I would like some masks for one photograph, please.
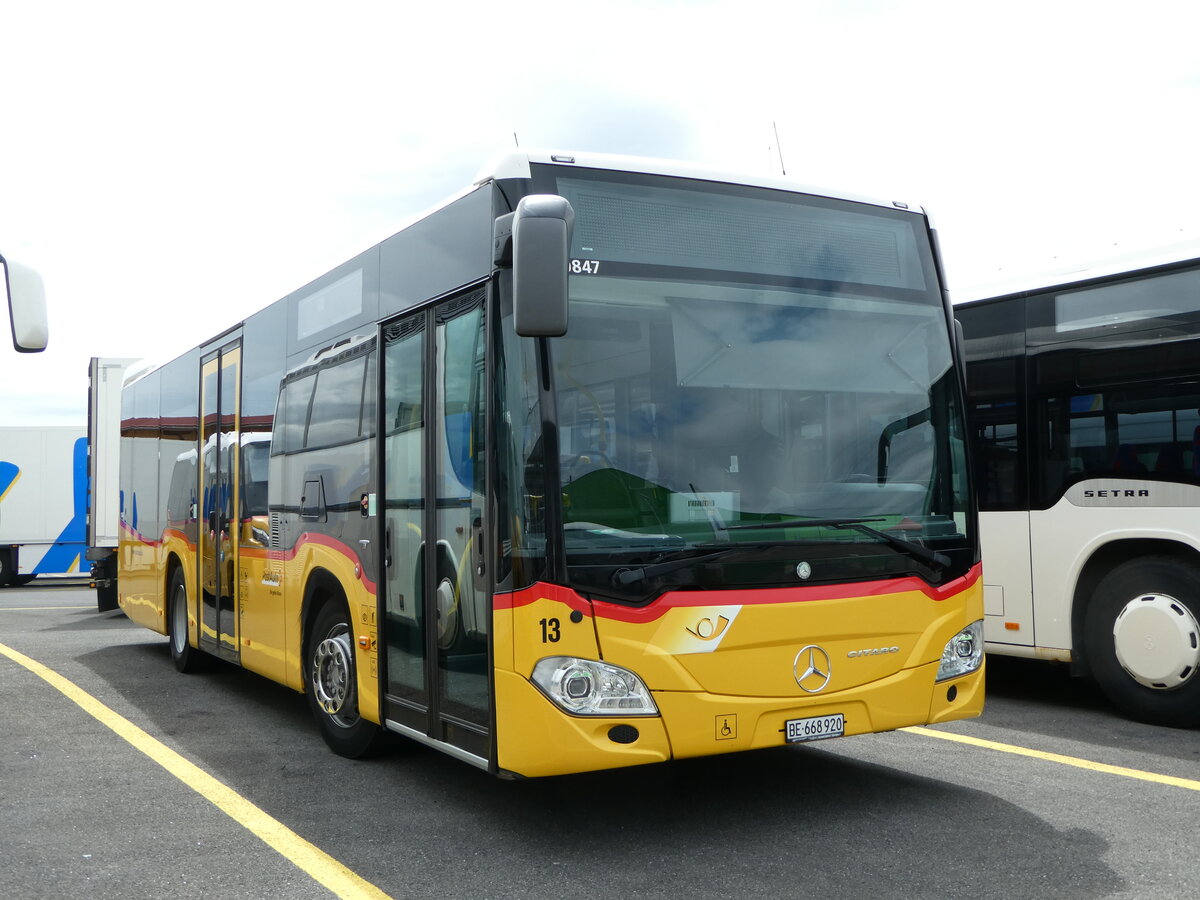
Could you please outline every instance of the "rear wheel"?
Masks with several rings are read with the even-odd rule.
[[[0,550],[0,588],[9,585],[12,568],[12,557],[8,550]]]
[[[189,608],[185,576],[182,568],[176,568],[171,579],[168,595],[168,632],[172,659],[178,671],[185,673],[191,673],[202,669],[206,654],[189,644]]]
[[[1111,701],[1129,717],[1154,724],[1178,727],[1200,726],[1200,566],[1166,557],[1150,557],[1119,564],[1103,579],[1084,618],[1086,650],[1094,678]]]
[[[306,679],[309,704],[325,742],[336,753],[347,758],[359,758],[375,752],[382,746],[383,732],[378,726],[362,718],[358,712],[357,678],[354,660],[355,654],[347,615],[340,603],[327,601],[317,614],[308,643],[306,658]]]

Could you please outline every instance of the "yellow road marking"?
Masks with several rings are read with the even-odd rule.
[[[908,727],[901,730],[913,733],[974,746],[1042,760],[1094,771],[1197,791],[1200,791],[1200,781],[1107,764],[1059,754],[947,732],[921,727]]]
[[[210,802],[340,898],[368,898],[387,900],[388,895],[254,805],[239,794],[111,709],[67,679],[40,663],[0,643],[0,655],[4,655],[44,680],[92,716]]]

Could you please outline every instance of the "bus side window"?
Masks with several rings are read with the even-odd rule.
[[[281,392],[278,415],[275,420],[273,443],[277,453],[291,453],[303,449],[309,407],[316,378],[314,373],[302,378],[286,383]]]
[[[365,357],[358,357],[320,370],[314,392],[304,446],[308,448],[326,447],[358,438],[361,419],[361,387],[364,379]],[[347,402],[347,398],[356,398],[358,403]]]
[[[167,511],[168,522],[174,525],[180,525],[196,518],[195,494],[196,490],[196,455],[194,450],[179,455],[173,466],[168,494]]]

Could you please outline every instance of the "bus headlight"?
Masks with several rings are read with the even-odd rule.
[[[975,671],[980,667],[983,657],[983,620],[978,620],[954,636],[944,647],[936,678],[938,682],[968,674]]]
[[[595,661],[570,657],[551,657],[539,661],[533,670],[532,681],[552,701],[568,713],[589,716],[639,716],[658,715],[658,710],[648,689],[637,675],[626,669]]]

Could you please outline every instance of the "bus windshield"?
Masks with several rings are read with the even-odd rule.
[[[576,213],[568,334],[549,342],[557,421],[563,533],[568,576],[576,589],[620,600],[646,600],[678,584],[726,587],[828,583],[913,573],[935,583],[965,573],[971,562],[960,401],[945,318],[921,217],[895,210],[783,192],[643,176],[632,186],[605,175],[570,172],[549,188],[569,199]]]

